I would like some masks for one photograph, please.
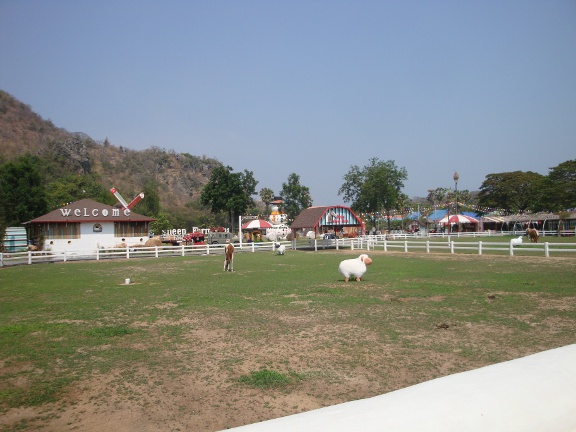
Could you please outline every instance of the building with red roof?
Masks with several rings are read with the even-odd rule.
[[[113,247],[120,244],[129,246],[146,242],[149,236],[149,224],[157,219],[135,213],[123,207],[116,207],[100,203],[90,199],[82,199],[47,213],[26,223],[29,227],[29,232],[32,238],[43,242],[43,250],[49,250],[55,252],[89,250]]]

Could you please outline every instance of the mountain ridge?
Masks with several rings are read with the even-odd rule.
[[[38,156],[41,160],[58,161],[59,169],[48,181],[56,179],[60,176],[71,174],[83,175],[94,174],[105,189],[116,188],[123,196],[131,198],[142,191],[146,183],[152,181],[156,183],[161,207],[169,211],[184,208],[199,199],[202,189],[207,183],[213,170],[223,164],[217,160],[155,147],[142,150],[134,150],[111,144],[108,140],[96,141],[83,132],[70,132],[63,128],[55,126],[51,121],[34,112],[30,106],[20,101],[5,91],[0,90],[0,163],[8,162],[26,154]]]

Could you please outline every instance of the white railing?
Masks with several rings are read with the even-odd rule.
[[[33,251],[9,253],[0,253],[0,267],[4,266],[13,265],[62,262],[84,260],[126,259],[135,258],[153,258],[217,254],[223,254],[224,250],[225,244],[216,244],[212,245],[183,245],[171,246],[167,245],[148,247],[132,247],[86,250],[73,250],[61,252]],[[275,250],[275,243],[271,242],[265,243],[257,243],[243,244],[242,249],[237,243],[235,246],[237,252],[245,252],[270,251]],[[291,242],[282,242],[289,248]]]
[[[414,233],[406,233],[398,234],[390,233],[386,235],[366,235],[361,237],[366,238],[376,238],[380,240],[385,239],[392,240],[414,238],[448,238],[452,237],[459,238],[473,237],[471,238],[517,236],[526,234],[526,230],[498,231],[489,231],[471,232],[446,232],[424,233],[420,232]],[[575,236],[575,230],[565,230],[563,231],[539,231],[540,237],[544,237]]]
[[[427,240],[423,241],[395,240],[376,240],[368,239],[364,241],[366,245],[360,245],[359,249],[373,250],[413,252],[420,252],[424,251],[427,253],[435,252],[456,253],[475,253],[481,256],[485,251],[498,252],[512,256],[516,254],[521,255],[533,255],[535,254],[547,257],[561,253],[576,253],[576,242],[572,243],[553,243],[549,242],[537,243],[524,243],[520,245],[514,245],[510,242],[489,242],[477,241],[473,242],[455,241],[448,239],[448,241],[433,241]]]
[[[514,247],[510,241],[501,242],[487,241],[470,241],[454,240],[469,233],[460,233],[460,236],[433,236],[429,237],[409,235],[381,236],[366,236],[350,239],[320,239],[278,242],[290,249],[323,250],[329,249],[370,250],[387,252],[392,251],[431,253],[435,252],[448,253],[472,253],[481,255],[485,252],[499,253],[509,255],[538,255],[548,257],[564,253],[570,254],[576,252],[576,242],[564,243],[545,242],[541,243],[524,243]],[[126,259],[135,258],[153,258],[218,254],[223,254],[225,244],[216,245],[190,245],[116,248],[88,250],[74,250],[63,252],[34,251],[10,253],[0,253],[0,267],[13,265],[62,262],[84,260]],[[260,242],[262,243],[235,244],[236,252],[274,251],[276,242]]]

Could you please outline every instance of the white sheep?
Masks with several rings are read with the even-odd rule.
[[[359,282],[367,269],[367,265],[371,265],[372,261],[367,254],[362,254],[357,258],[353,259],[349,259],[342,261],[339,265],[339,271],[345,278],[345,282],[348,282],[351,276],[355,277],[357,282]]]
[[[276,254],[279,255],[284,255],[285,251],[285,245],[279,243],[275,243],[274,245],[276,250]]]
[[[524,237],[520,236],[517,238],[511,239],[510,242],[512,246],[516,246],[522,244],[523,240],[523,238]]]

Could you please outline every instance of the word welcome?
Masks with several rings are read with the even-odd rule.
[[[121,217],[121,210],[116,208],[112,209],[111,215],[109,209],[90,209],[86,208],[80,209],[61,208],[60,210],[63,217],[68,217],[72,215],[78,217],[96,217],[101,216],[106,217],[110,215],[113,217]],[[129,216],[132,212],[128,209],[123,209],[122,213],[125,216]]]

